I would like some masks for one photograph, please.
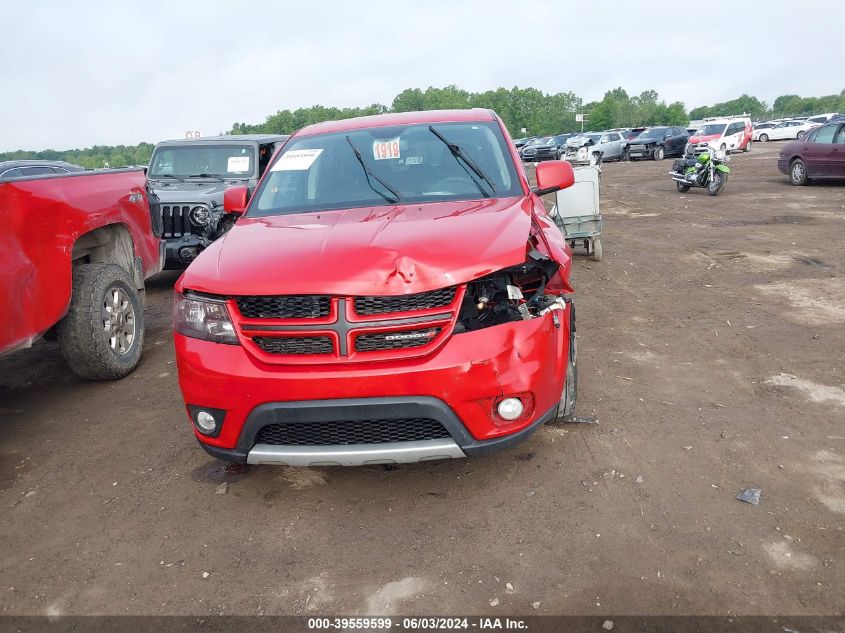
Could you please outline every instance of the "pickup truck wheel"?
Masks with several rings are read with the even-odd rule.
[[[104,380],[120,378],[134,370],[140,360],[144,334],[143,309],[139,292],[134,286],[131,275],[125,269],[113,264],[96,263],[78,266],[73,272],[73,280],[69,310],[58,326],[58,339],[62,353],[72,371],[82,378],[90,380]]]

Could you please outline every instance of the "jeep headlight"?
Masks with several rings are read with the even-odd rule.
[[[194,206],[190,212],[190,219],[192,223],[198,226],[204,226],[209,223],[210,215],[209,209],[204,206]]]

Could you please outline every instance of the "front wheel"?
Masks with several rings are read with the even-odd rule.
[[[627,147],[623,150],[623,151],[620,158],[621,161],[629,161],[630,159],[629,151]]]
[[[790,166],[790,181],[792,185],[799,186],[807,185],[808,180],[806,166],[804,162],[800,158],[794,160]]]
[[[687,185],[680,182],[676,181],[677,190],[681,193],[685,193],[689,191],[690,189],[690,185]]]
[[[758,140],[763,143],[768,142],[769,138],[767,134],[761,134]]]
[[[713,178],[707,185],[708,195],[713,196],[719,195],[725,187],[728,177],[726,173],[720,171],[716,171]]]
[[[657,161],[663,160],[663,159],[665,155],[665,151],[663,147],[662,146],[658,146],[654,151],[653,158]]]
[[[746,153],[750,152],[752,149],[752,142],[753,141],[749,140],[746,146],[743,151]]]
[[[128,271],[114,264],[96,263],[80,265],[74,269],[70,305],[67,314],[58,325],[57,331],[61,352],[73,372],[82,378],[90,380],[104,380],[120,378],[133,371],[140,361],[144,335],[143,309],[140,295]]]
[[[806,133],[806,132],[802,130],[797,133],[797,138],[798,140],[803,139]]]

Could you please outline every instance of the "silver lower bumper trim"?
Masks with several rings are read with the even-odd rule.
[[[451,438],[419,441],[361,445],[315,446],[280,446],[264,444],[256,444],[248,454],[247,463],[256,465],[319,466],[356,466],[378,464],[413,463],[438,459],[461,458],[467,456]]]

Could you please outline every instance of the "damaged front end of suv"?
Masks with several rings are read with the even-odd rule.
[[[570,252],[557,227],[546,215],[540,195],[571,185],[575,177],[569,164],[548,160],[537,167],[537,187],[530,189],[499,119],[487,110],[413,113],[316,125],[297,133],[274,163],[231,231],[202,254],[178,281],[173,315],[180,384],[196,438],[209,453],[229,461],[302,466],[413,462],[485,453],[517,444],[547,422],[571,413],[575,398],[575,322],[569,282]],[[231,189],[226,198],[231,211],[242,213],[247,191]]]

